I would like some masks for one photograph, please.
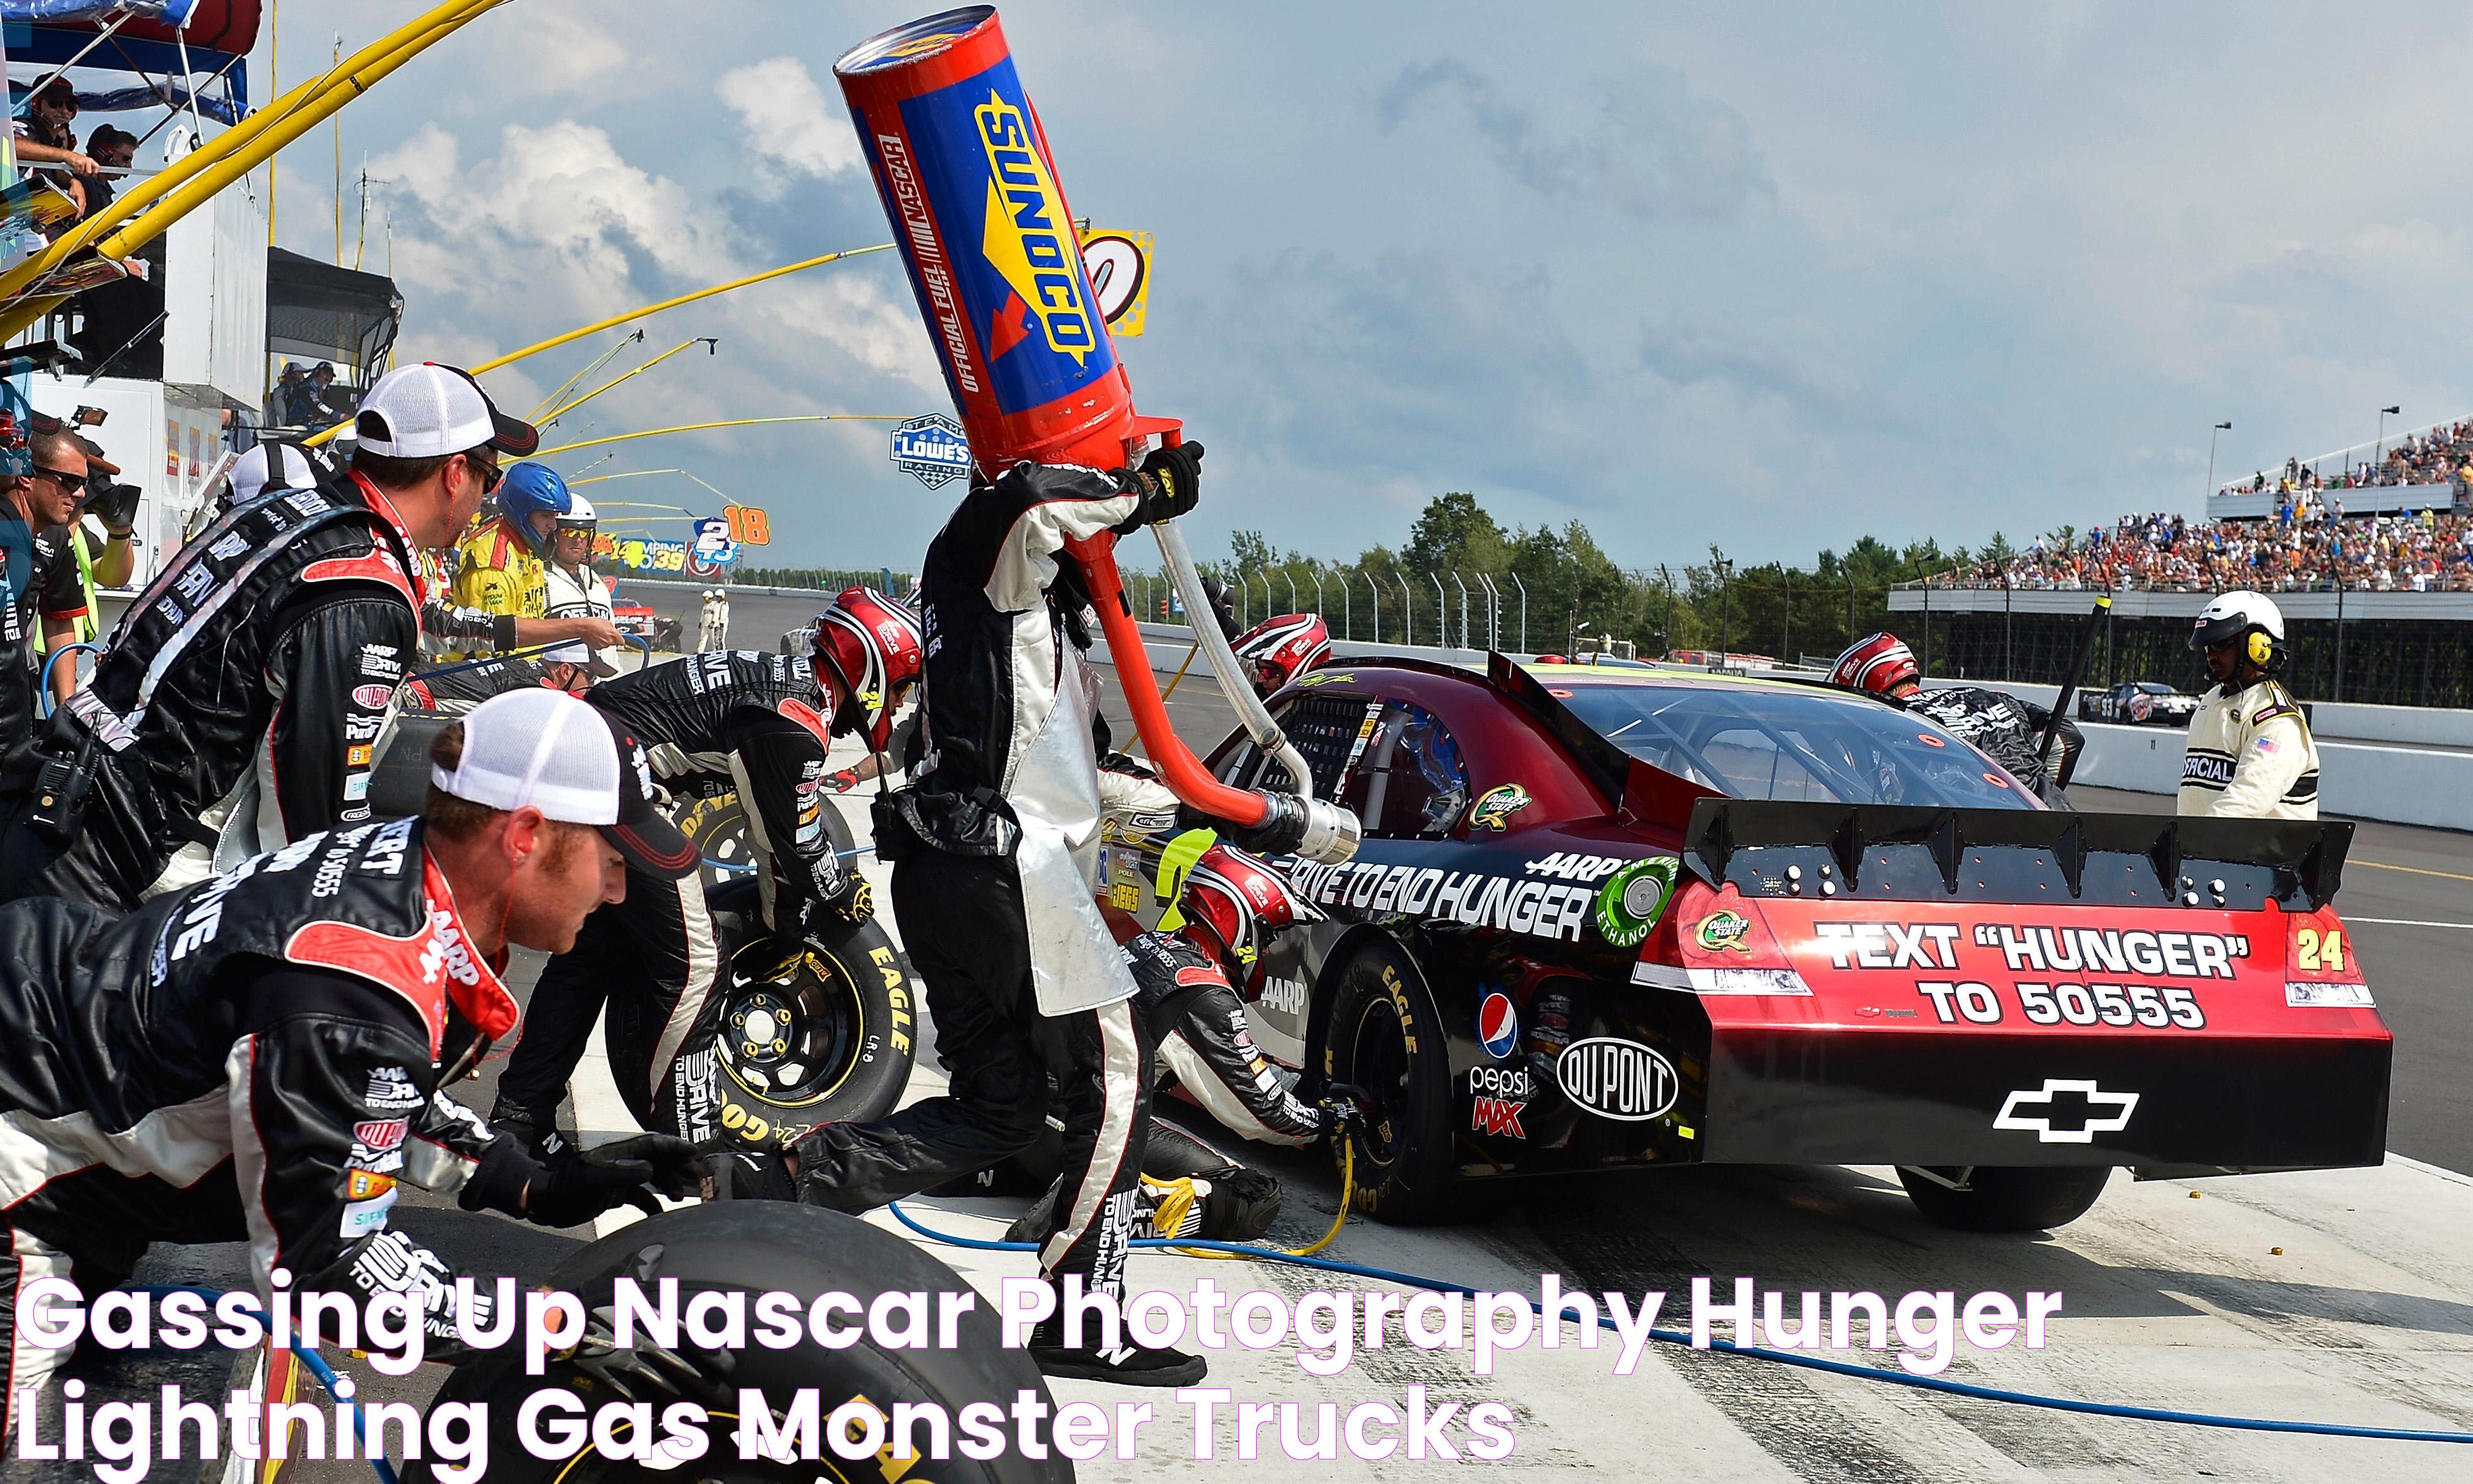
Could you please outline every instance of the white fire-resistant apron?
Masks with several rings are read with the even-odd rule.
[[[1057,699],[1040,732],[1019,754],[1007,796],[1021,826],[1017,855],[1038,1009],[1053,1017],[1116,1003],[1133,997],[1137,988],[1095,901],[1101,814],[1092,726],[1098,684],[1078,653],[1049,629],[1048,642],[1062,652]]]

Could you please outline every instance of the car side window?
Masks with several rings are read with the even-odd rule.
[[[1464,813],[1470,798],[1468,772],[1457,743],[1441,721],[1423,708],[1403,701],[1383,703],[1357,765],[1350,775],[1340,802],[1357,813],[1369,834],[1398,838],[1440,838],[1448,835]]]

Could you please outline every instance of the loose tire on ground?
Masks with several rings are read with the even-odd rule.
[[[1963,1190],[1954,1190],[1925,1175],[1902,1166],[1899,1180],[1921,1214],[1935,1224],[1955,1230],[1990,1233],[2038,1232],[2063,1226],[2083,1214],[2098,1201],[2113,1171],[2108,1167],[1978,1167],[1969,1172]]]
[[[1453,1121],[1447,1053],[1437,1011],[1421,976],[1399,948],[1385,942],[1369,944],[1350,958],[1337,973],[1324,1052],[1325,1080],[1355,1085],[1372,1094],[1379,1107],[1365,1129],[1353,1137],[1355,1161],[1351,1195],[1352,1209],[1390,1224],[1414,1225],[1447,1219],[1454,1167]]]
[[[652,1297],[664,1278],[678,1280],[682,1316],[699,1292],[744,1292],[753,1328],[754,1295],[780,1290],[799,1297],[802,1320],[815,1298],[835,1290],[854,1296],[862,1315],[880,1292],[918,1291],[963,1294],[971,1285],[948,1266],[892,1233],[838,1212],[785,1203],[744,1201],[687,1207],[635,1224],[572,1255],[546,1277],[546,1287],[575,1294],[589,1308],[611,1304],[615,1278],[632,1277]],[[837,1351],[807,1340],[780,1352],[753,1343],[733,1352],[721,1386],[723,1411],[734,1411],[739,1387],[758,1388],[777,1416],[788,1412],[800,1388],[815,1388],[820,1421],[852,1397],[863,1397],[889,1418],[896,1402],[939,1404],[957,1422],[964,1406],[985,1401],[1010,1412],[1019,1394],[1029,1391],[1052,1412],[1054,1403],[1027,1351],[1002,1349],[993,1306],[983,1299],[958,1320],[958,1348],[883,1351],[865,1341]],[[593,1451],[588,1441],[579,1454],[535,1458],[516,1431],[521,1407],[539,1390],[564,1390],[584,1402],[585,1418],[613,1398],[554,1361],[542,1377],[526,1376],[519,1344],[466,1361],[449,1376],[432,1402],[486,1402],[492,1484],[651,1484],[655,1481],[708,1480],[715,1484],[832,1480],[848,1484],[881,1484],[885,1474],[874,1456],[848,1463],[820,1445],[820,1458],[788,1466],[738,1459],[734,1418],[716,1416],[707,1424],[708,1451],[701,1459],[661,1472]],[[1044,1461],[1028,1460],[1011,1447],[994,1461],[921,1459],[916,1474],[966,1484],[1047,1484],[1073,1479],[1072,1466],[1052,1450]],[[404,1471],[405,1484],[428,1484],[433,1475],[416,1461]],[[652,1407],[658,1424],[665,1397]]]

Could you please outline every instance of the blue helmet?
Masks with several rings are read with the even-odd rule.
[[[556,532],[554,522],[549,536],[536,534],[528,517],[538,512],[547,512],[558,517],[567,515],[573,502],[564,479],[548,467],[533,462],[521,462],[509,467],[495,495],[510,526],[516,531],[536,555],[546,555],[553,549]]]

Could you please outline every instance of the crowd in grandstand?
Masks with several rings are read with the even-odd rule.
[[[2304,507],[2319,503],[2317,492],[2324,490],[2408,485],[2455,485],[2473,482],[2473,419],[2400,439],[2394,445],[2383,448],[2376,459],[2350,464],[2332,476],[2323,473],[2318,466],[2291,457],[2277,475],[2257,471],[2249,482],[2236,481],[2222,488],[2225,494],[2275,492],[2295,497]]]
[[[2341,506],[2285,501],[2273,517],[2260,520],[2193,521],[2179,515],[2126,516],[2065,545],[2041,538],[2005,562],[1986,561],[1935,577],[1934,586],[2067,589],[2218,591],[2245,587],[2268,592],[2346,588],[2383,591],[2473,590],[2473,517],[2431,508],[2405,515],[2343,517]]]

